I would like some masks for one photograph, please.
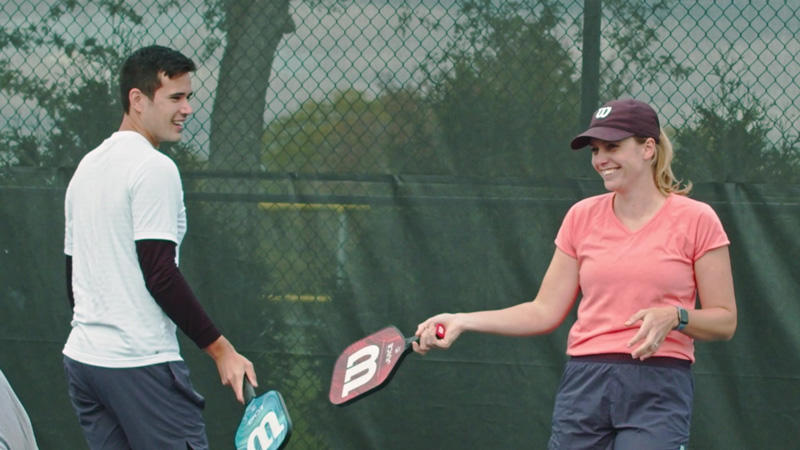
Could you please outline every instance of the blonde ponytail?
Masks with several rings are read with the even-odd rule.
[[[681,186],[681,181],[676,179],[671,169],[671,165],[674,154],[673,148],[671,143],[664,131],[660,129],[659,141],[656,145],[656,155],[652,162],[654,179],[656,186],[661,193],[665,195],[672,193],[683,195],[688,195],[692,187],[692,183],[688,182],[685,186]],[[636,140],[640,143],[644,143],[647,138],[643,138],[637,137]]]

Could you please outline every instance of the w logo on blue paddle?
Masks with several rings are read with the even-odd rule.
[[[235,449],[240,450],[276,450],[282,448],[286,443],[291,432],[292,424],[282,397],[278,392],[273,390],[254,399],[248,403],[246,409],[235,436]]]

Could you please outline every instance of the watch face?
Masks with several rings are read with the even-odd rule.
[[[688,311],[684,309],[682,309],[680,310],[681,314],[681,322],[684,323],[688,323]]]
[[[679,317],[679,329],[681,329],[687,325],[688,323],[688,312],[686,309],[678,307]]]

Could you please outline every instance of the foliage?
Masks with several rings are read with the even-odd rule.
[[[632,2],[624,0],[605,0],[603,6],[606,23],[603,28],[602,37],[607,45],[606,54],[601,60],[600,98],[604,101],[620,97],[644,86],[656,84],[665,78],[675,81],[686,78],[694,69],[680,64],[672,53],[664,53],[661,43],[663,36],[662,18],[673,9],[676,0],[660,0],[644,2]]]
[[[42,48],[55,55],[60,66],[53,76],[42,76],[42,67],[20,67],[7,58],[0,60],[0,76],[3,80],[2,89],[5,95],[21,99],[30,108],[31,116],[19,118],[20,122],[36,122],[38,127],[17,127],[12,131],[3,134],[2,141],[8,149],[26,145],[26,153],[15,158],[4,157],[6,164],[39,167],[74,166],[85,152],[103,140],[118,123],[121,117],[118,97],[110,68],[117,67],[125,50],[113,39],[103,43],[92,37],[68,36],[58,22],[63,15],[72,13],[81,6],[76,0],[52,6],[42,24],[22,26],[2,31],[3,35],[14,38],[0,39],[0,50],[10,47],[27,56],[26,61],[37,61],[35,57]],[[100,7],[110,14],[116,14],[133,23],[141,19],[129,10],[109,2],[101,2]],[[115,28],[119,38],[128,31],[125,27]],[[48,134],[33,131],[41,128],[50,129]],[[30,145],[35,145],[37,151],[31,151]],[[49,68],[48,73],[52,73],[54,68]]]
[[[429,89],[428,101],[443,132],[445,147],[441,151],[455,174],[489,176],[561,176],[565,173],[576,174],[586,162],[565,151],[566,143],[576,128],[579,92],[575,67],[569,53],[560,42],[557,32],[564,18],[557,2],[493,2],[489,0],[459,2],[462,16],[452,31],[452,40],[439,54],[432,53],[425,67]]]
[[[352,89],[333,92],[324,101],[309,100],[293,113],[273,121],[264,132],[265,151],[263,161],[268,171],[358,173],[370,172],[387,173],[440,173],[441,169],[434,155],[435,141],[435,128],[430,120],[431,112],[426,109],[418,93],[408,90],[388,87],[377,99],[370,99],[362,92]]]
[[[720,79],[719,88],[701,102],[695,105],[696,120],[677,130],[675,138],[676,156],[675,169],[681,176],[696,182],[747,182],[764,183],[779,179],[783,182],[797,178],[800,173],[800,151],[797,133],[793,136],[786,130],[776,145],[768,136],[773,126],[759,101],[748,93],[741,79],[735,76],[736,71],[728,65],[722,64],[714,68],[713,73]]]
[[[42,23],[0,30],[0,51],[10,47],[25,57],[27,61],[37,61],[39,53],[46,50],[57,62],[57,67],[49,67],[45,76],[43,66],[20,67],[7,58],[0,59],[0,76],[3,94],[21,100],[26,107],[18,111],[30,111],[28,117],[16,118],[20,125],[10,127],[0,135],[0,147],[7,149],[0,156],[0,167],[69,168],[75,167],[83,155],[96,146],[118,128],[122,115],[116,70],[130,51],[137,46],[146,32],[146,18],[123,2],[115,1],[94,2],[98,12],[95,17],[106,17],[113,29],[113,35],[106,39],[82,35],[69,35],[60,22],[62,18],[72,16],[89,7],[89,2],[73,1],[52,5]],[[165,145],[164,151],[191,168],[197,166],[194,150],[185,144]]]
[[[764,162],[765,181],[773,183],[778,182],[788,184],[796,184],[800,183],[800,132],[796,127],[786,126],[780,124],[776,124],[776,128],[780,134],[780,138],[776,144],[770,145],[762,155]]]

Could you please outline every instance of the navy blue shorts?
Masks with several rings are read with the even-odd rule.
[[[688,447],[694,385],[689,361],[672,358],[654,357],[644,361],[634,360],[628,354],[614,355],[575,356],[567,362],[555,402],[551,435],[548,445],[548,450],[584,449],[647,450],[682,450]]]
[[[63,360],[68,386],[68,392],[90,449],[128,449],[139,450],[166,449],[170,450],[209,449],[202,412],[205,399],[193,389],[189,377],[189,369],[182,360],[134,368],[106,368],[82,364],[65,356]]]

